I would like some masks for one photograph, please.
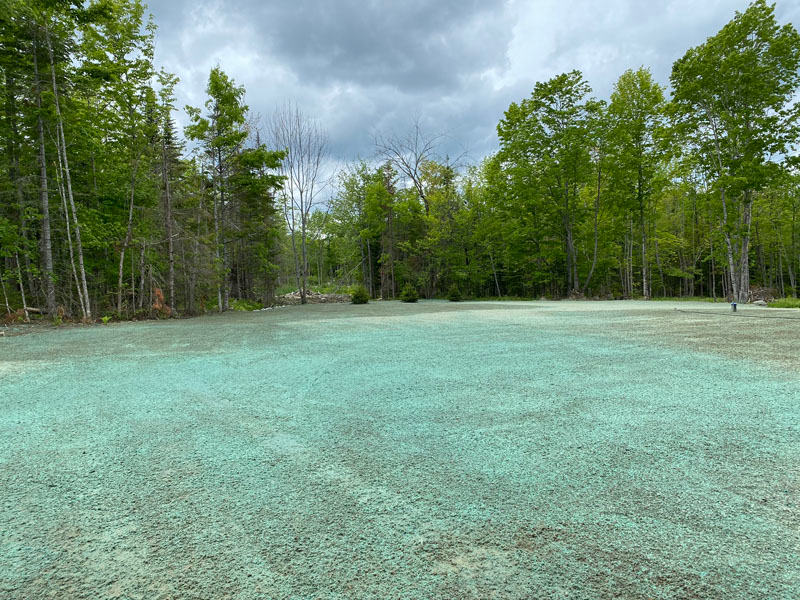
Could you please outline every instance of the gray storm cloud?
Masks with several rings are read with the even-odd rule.
[[[667,85],[671,66],[689,47],[701,43],[746,6],[746,2],[730,0],[644,2],[617,0],[598,2],[593,0],[481,1],[445,0],[431,1],[323,0],[208,2],[193,0],[153,0],[148,4],[158,26],[156,61],[181,77],[180,98],[182,104],[202,104],[208,71],[217,63],[246,88],[250,109],[265,117],[286,100],[296,101],[306,112],[319,118],[328,130],[336,161],[372,156],[373,133],[401,130],[417,116],[428,130],[448,133],[448,153],[459,154],[466,148],[474,161],[493,151],[496,144],[495,127],[509,103],[529,95],[535,82],[574,68],[582,70],[599,97],[607,97],[617,77],[626,69],[648,65],[658,80]],[[780,21],[800,22],[800,3],[783,1],[776,7]]]

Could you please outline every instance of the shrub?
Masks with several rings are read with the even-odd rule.
[[[337,284],[331,283],[327,283],[327,284],[315,287],[316,291],[322,294],[351,294],[354,287],[358,286],[348,286]]]
[[[447,295],[447,299],[452,302],[458,302],[462,300],[462,296],[459,289],[457,285],[453,284],[450,288]]]
[[[260,309],[264,307],[259,303],[251,300],[245,299],[233,299],[230,303],[231,309],[235,311],[252,311]]]
[[[362,285],[363,286],[357,286],[352,289],[350,294],[351,296],[351,300],[353,304],[364,304],[368,303],[369,299],[369,294],[366,288]]]
[[[401,301],[408,303],[413,303],[418,301],[419,297],[418,293],[416,289],[411,283],[407,283],[402,290],[400,296]]]
[[[774,300],[768,304],[769,307],[778,308],[800,308],[800,298],[783,298]]]

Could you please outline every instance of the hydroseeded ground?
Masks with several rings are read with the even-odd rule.
[[[734,317],[725,304],[606,302],[454,303],[318,305],[177,321],[68,328],[0,340],[0,598],[250,599],[261,598],[642,598],[797,599],[800,588],[800,312],[744,308]]]

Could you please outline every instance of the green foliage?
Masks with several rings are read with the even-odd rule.
[[[253,147],[245,147],[250,130],[246,124],[249,109],[244,102],[244,87],[238,85],[218,66],[209,75],[205,116],[200,108],[186,107],[191,123],[185,130],[186,136],[200,144],[198,185],[206,191],[201,197],[211,222],[206,221],[209,280],[216,289],[217,311],[225,310],[226,289],[230,293],[230,275],[235,267],[251,274],[251,280],[263,285],[260,295],[266,304],[272,301],[279,262],[278,254],[283,227],[274,199],[283,179],[274,172],[281,164],[285,153],[268,150],[257,134]],[[236,214],[237,220],[232,222],[230,214]]]
[[[353,288],[353,286],[345,285],[341,285],[334,283],[330,283],[319,286],[314,286],[314,291],[324,294],[344,294],[349,295]]]
[[[774,308],[800,308],[800,298],[787,297],[789,298],[782,298],[774,300],[768,304],[769,307]]]
[[[205,147],[205,151],[211,154],[222,153],[227,158],[232,155],[234,150],[248,136],[244,126],[248,108],[243,102],[245,87],[239,86],[219,67],[213,67],[210,73],[206,91],[209,97],[205,104],[208,117],[203,117],[199,108],[187,106],[186,111],[192,123],[186,127],[186,134],[190,139],[202,142]]]
[[[748,266],[755,195],[773,185],[784,175],[787,163],[785,156],[792,153],[800,133],[796,101],[800,77],[800,35],[791,24],[780,26],[775,19],[775,7],[764,0],[754,0],[748,7],[703,44],[691,49],[673,65],[671,80],[674,91],[670,108],[678,152],[694,165],[700,175],[709,181],[721,208],[721,232],[727,246],[733,249],[731,260],[733,295],[743,303],[748,299],[750,280]]]
[[[776,172],[777,161],[797,139],[799,123],[790,105],[800,83],[800,36],[790,23],[779,27],[774,16],[774,7],[763,0],[754,0],[743,13],[737,12],[733,20],[703,44],[690,50],[674,64],[671,79],[674,89],[672,111],[679,133],[683,134],[705,170],[717,180],[719,189],[727,189],[730,195],[763,188]]]
[[[551,263],[563,263],[565,268],[564,292],[571,293],[582,289],[577,240],[579,224],[586,214],[580,198],[580,190],[588,184],[593,174],[591,150],[596,147],[595,124],[604,111],[604,104],[590,97],[591,89],[580,71],[571,71],[536,84],[530,98],[511,104],[497,128],[501,147],[498,157],[507,173],[506,180],[510,185],[509,196],[525,199],[522,211],[536,211],[540,216],[540,224],[522,222],[524,228],[519,234],[534,239],[544,254],[543,261]],[[554,243],[559,237],[562,243]]]
[[[454,283],[450,288],[447,295],[447,299],[452,302],[458,302],[462,300],[462,296],[458,286]]]
[[[350,293],[351,297],[352,304],[364,304],[368,303],[369,299],[369,293],[365,287],[363,285],[354,287]]]
[[[108,324],[112,319],[113,318],[112,315],[105,315],[101,317],[103,324]]]
[[[252,311],[262,309],[263,305],[257,302],[251,300],[245,299],[232,299],[230,303],[231,309],[235,311]]]
[[[414,303],[418,301],[419,297],[418,291],[414,285],[410,283],[406,283],[401,292],[400,297],[402,302],[410,303]]]

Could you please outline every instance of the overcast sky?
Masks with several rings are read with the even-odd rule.
[[[336,161],[373,157],[374,132],[401,132],[418,115],[427,131],[447,133],[450,141],[443,151],[455,156],[466,150],[472,163],[496,149],[496,125],[509,104],[529,95],[535,82],[572,69],[582,70],[598,97],[607,98],[616,79],[625,69],[648,65],[657,80],[667,85],[672,63],[690,47],[700,44],[746,6],[746,0],[204,0],[150,0],[149,7],[158,25],[156,61],[180,77],[179,104],[202,105],[209,70],[217,63],[245,89],[251,110],[267,118],[279,104],[291,99],[326,126]],[[778,0],[778,20],[800,25],[800,1]]]

